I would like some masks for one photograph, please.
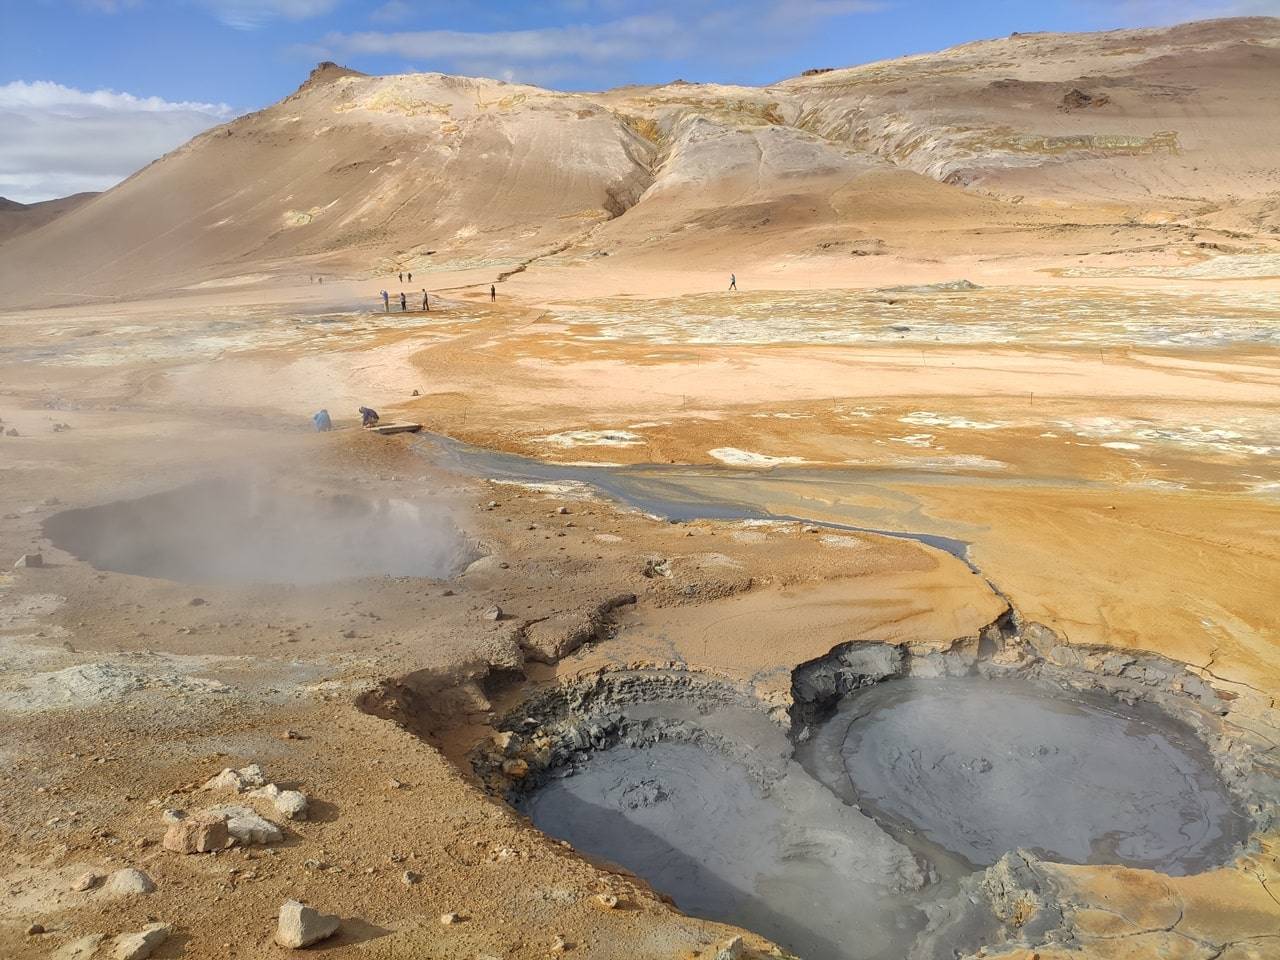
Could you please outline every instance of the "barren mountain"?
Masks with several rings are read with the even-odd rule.
[[[0,244],[15,237],[44,225],[87,202],[99,194],[87,192],[41,202],[25,204],[0,197]]]
[[[1246,18],[1086,35],[1027,34],[846,69],[822,70],[763,88],[683,83],[576,95],[490,80],[429,74],[371,77],[323,63],[297,92],[274,106],[206,132],[50,226],[8,244],[0,266],[0,301],[15,303],[126,295],[237,276],[318,270],[364,273],[395,264],[492,266],[496,275],[548,254],[650,256],[681,266],[690,257],[714,255],[727,262],[797,256],[880,252],[886,244],[910,256],[927,256],[936,244],[987,245],[997,254],[1024,250],[1027,239],[1001,233],[1012,226],[1186,221],[1262,233],[1278,231],[1275,145],[1280,104],[1280,18]]]

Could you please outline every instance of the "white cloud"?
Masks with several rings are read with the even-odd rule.
[[[370,20],[380,23],[401,23],[414,13],[412,6],[404,0],[387,0],[389,1],[376,8],[369,15]]]
[[[271,20],[280,19],[299,21],[327,14],[337,6],[340,0],[198,0],[226,25],[245,30],[257,29]]]
[[[229,119],[235,112],[226,104],[166,100],[156,97],[141,97],[109,90],[84,91],[47,81],[15,81],[0,86],[0,195],[23,203],[89,190],[103,190],[209,127]]]
[[[1081,0],[1082,5],[1094,16],[1100,25],[1160,26],[1189,21],[1231,17],[1280,16],[1280,0],[1118,0]]]
[[[802,42],[829,20],[881,10],[885,4],[871,0],[741,0],[733,4],[692,0],[618,0],[605,4],[561,0],[561,6],[572,12],[604,9],[620,15],[608,20],[493,32],[446,30],[331,33],[318,44],[301,48],[310,55],[326,58],[388,56],[471,73],[481,66],[488,75],[513,75],[525,81],[565,75],[590,76],[607,72],[615,76],[617,65],[705,58],[728,63],[760,56],[762,40],[776,54],[781,46]]]

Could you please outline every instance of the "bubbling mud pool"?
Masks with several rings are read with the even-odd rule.
[[[53,544],[100,570],[193,583],[320,583],[382,575],[444,578],[454,575],[477,554],[454,523],[448,505],[427,500],[381,499],[349,494],[302,494],[252,480],[222,479],[198,482],[150,496],[57,513],[45,522],[44,531]]]
[[[670,698],[622,704],[569,724],[567,737],[591,743],[514,795],[515,804],[543,831],[636,873],[688,914],[747,927],[808,960],[879,960],[952,956],[959,943],[928,938],[928,913],[960,890],[960,881],[1009,852],[1025,848],[1057,862],[1128,864],[1181,875],[1227,861],[1251,827],[1220,779],[1207,748],[1189,729],[1151,708],[1131,707],[1103,694],[1069,691],[1019,678],[960,677],[894,678],[856,690],[808,731],[797,749],[786,732],[756,708],[718,698]]]

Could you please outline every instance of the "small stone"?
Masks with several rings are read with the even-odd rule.
[[[226,816],[205,812],[189,817],[184,817],[170,823],[163,840],[163,848],[183,854],[204,853],[224,849],[229,843],[230,835]]]
[[[550,948],[552,952],[557,954],[566,952],[571,949],[572,944],[561,935],[556,935],[553,940]]]
[[[285,729],[281,735],[281,739],[288,740],[299,740],[304,739],[302,734],[296,731],[289,729]]]
[[[32,923],[27,927],[25,932],[27,936],[37,936],[45,933],[45,927],[39,923]]]
[[[820,532],[820,528],[816,526],[812,525],[807,525],[802,528],[802,533],[809,534],[815,534]]]
[[[196,607],[205,605],[208,602],[204,599],[199,597],[194,597],[189,601],[188,605],[192,607]]]
[[[715,960],[740,960],[745,951],[745,945],[741,936],[734,936],[718,948],[715,956]]]
[[[275,808],[288,819],[295,820],[307,820],[309,802],[307,797],[302,792],[294,790],[283,790],[274,801]]]
[[[395,778],[390,778],[388,781],[388,786],[392,789],[406,789],[407,784],[400,780]]]
[[[598,893],[595,898],[596,902],[601,906],[606,909],[612,910],[617,908],[619,904],[619,898],[615,895],[611,893]]]
[[[320,871],[328,869],[328,864],[324,861],[312,858],[304,860],[304,868],[313,871]]]
[[[420,397],[421,395],[420,390],[415,388],[412,392],[412,396],[415,397]]]
[[[404,885],[409,886],[417,884],[421,879],[421,875],[413,871],[405,870],[401,876],[401,880]]]
[[[325,915],[296,900],[288,900],[282,906],[279,913],[277,931],[275,935],[275,941],[282,946],[292,949],[297,949],[305,947],[327,938],[337,932],[341,922],[339,917],[332,915]]]
[[[101,872],[90,870],[78,877],[73,886],[73,890],[80,892],[88,891],[98,886],[104,880],[104,876]]]
[[[167,940],[172,928],[168,924],[152,923],[144,927],[141,932],[121,935],[115,939],[114,954],[115,960],[144,960],[151,955],[153,951]]]
[[[565,506],[560,506],[556,512],[559,515],[567,515],[570,513],[569,509]]]
[[[162,821],[167,824],[173,824],[185,819],[187,815],[183,810],[175,808],[167,808],[162,811]]]
[[[439,919],[442,925],[449,926],[457,924],[463,921],[464,918],[459,914],[454,912],[450,912],[441,915]]]
[[[14,569],[27,568],[40,568],[44,567],[44,561],[41,553],[23,554],[14,564]]]
[[[110,894],[114,896],[145,895],[154,892],[156,888],[154,883],[146,873],[136,868],[125,868],[113,872],[107,880],[105,889]]]
[[[5,435],[11,437],[15,437],[19,436],[19,431],[15,428],[11,428],[5,431]]]
[[[504,774],[515,779],[522,779],[528,775],[529,771],[529,765],[524,759],[520,758],[504,760],[501,767]]]
[[[491,621],[498,621],[502,619],[504,614],[501,608],[496,605],[494,605],[487,608],[483,614],[484,618]]]

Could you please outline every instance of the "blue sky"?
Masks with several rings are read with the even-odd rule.
[[[297,87],[316,60],[332,59],[372,74],[428,70],[492,76],[575,90],[675,79],[759,84],[783,78],[814,66],[844,66],[1020,31],[1105,29],[1228,15],[1280,15],[1280,0],[992,0],[976,3],[936,0],[571,0],[475,3],[440,0],[0,0],[0,196],[29,201],[86,189],[102,189],[205,127],[278,100]]]

